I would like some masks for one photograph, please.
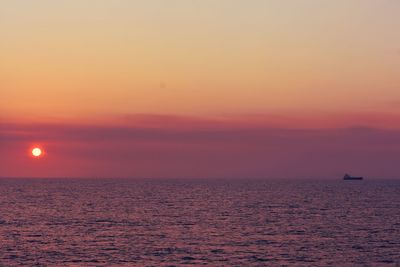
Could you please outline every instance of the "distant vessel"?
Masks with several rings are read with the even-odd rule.
[[[343,180],[363,180],[363,177],[355,177],[348,174],[345,174],[343,178]]]

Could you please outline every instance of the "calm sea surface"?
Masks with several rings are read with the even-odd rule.
[[[0,179],[0,266],[183,266],[187,265],[234,266],[394,266],[400,261],[400,181],[259,181],[141,180],[22,180]]]

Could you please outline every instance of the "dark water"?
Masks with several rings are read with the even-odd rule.
[[[159,181],[99,180],[20,180],[2,179],[0,185],[0,266],[34,265],[41,266],[179,266],[186,265],[241,266],[395,266],[400,260],[400,181],[234,181],[189,181],[179,180]]]

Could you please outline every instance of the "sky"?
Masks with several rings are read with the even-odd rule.
[[[64,0],[0,0],[0,177],[157,177],[231,178],[338,177],[347,172],[378,178],[399,178],[400,174],[396,160],[400,155],[400,35],[400,2],[396,0],[344,0],[330,1],[308,0],[168,0],[120,0],[116,1]],[[30,149],[36,145],[47,151],[41,159],[32,159]]]

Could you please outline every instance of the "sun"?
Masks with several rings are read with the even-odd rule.
[[[43,152],[41,151],[43,150],[37,147],[36,147],[34,148],[33,148],[31,152],[34,157],[37,158],[41,156],[42,156]]]

